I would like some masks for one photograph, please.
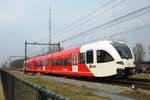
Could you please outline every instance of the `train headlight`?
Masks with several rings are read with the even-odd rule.
[[[124,65],[123,61],[119,61],[115,63],[118,63],[116,64]]]

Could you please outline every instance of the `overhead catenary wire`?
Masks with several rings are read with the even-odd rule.
[[[77,34],[67,38],[58,42],[64,42],[68,40],[78,37],[81,35],[94,30],[96,30],[97,29],[105,26],[114,22],[118,21],[119,20],[123,19],[124,18],[128,17],[128,16],[131,16],[135,14],[138,14],[139,12],[144,12],[144,13],[136,16],[132,18],[130,18],[132,19],[142,15],[146,13],[144,11],[149,10],[150,9],[150,5],[147,6],[135,11],[115,19],[112,20],[103,24],[97,26],[87,30],[83,32],[81,32]],[[130,19],[127,19],[127,20],[130,20]],[[149,11],[148,12],[149,12]],[[146,12],[147,13],[147,12]]]
[[[107,26],[103,27],[100,29],[101,31],[106,28],[109,28],[119,24],[122,24],[122,22],[128,22],[128,21],[136,18],[145,14],[150,13],[150,9],[148,8],[148,11],[146,11],[147,9],[146,9],[142,12],[136,15],[137,16],[131,16],[133,15],[129,16],[128,17],[130,18],[125,17],[127,18],[119,19],[121,20],[116,20],[115,22],[110,24]],[[88,35],[90,33],[86,32],[88,33],[82,34],[84,35]],[[92,33],[97,32],[97,30],[93,31],[92,32]],[[125,19],[126,19],[126,20],[125,21]],[[118,21],[118,22],[117,23],[117,21]],[[90,32],[91,34],[91,31]]]
[[[102,9],[107,6],[111,4],[116,1],[119,1],[117,0],[109,0],[109,1],[97,8],[91,12],[90,12],[81,18],[71,24],[68,25],[56,32],[50,35],[53,36],[59,33],[64,31],[65,30],[70,28],[68,27],[73,27],[71,26],[78,24],[79,22],[80,24],[82,20],[86,19],[86,18],[91,16],[101,9]],[[48,39],[48,36],[45,36],[44,38],[37,41],[36,42],[42,41],[43,40]],[[87,22],[90,21],[90,17],[89,19],[84,22],[82,22],[82,24]],[[110,10],[108,9],[102,12],[103,14],[104,12]],[[119,2],[119,4],[123,1],[127,1],[125,0],[121,0],[121,2]],[[114,6],[111,8],[110,9],[114,8]],[[94,17],[91,18],[92,20],[93,18]],[[80,25],[76,26],[79,27],[79,26]],[[115,6],[116,6],[116,5],[115,4]],[[101,14],[101,13],[100,12],[100,14]]]
[[[100,25],[91,29],[90,30],[89,32],[89,30],[85,32],[78,34],[77,35],[72,37],[68,39],[68,38],[65,40],[59,42],[64,42],[73,38],[75,38],[81,35],[81,34],[85,34],[96,29],[102,27],[103,27],[107,25],[111,25],[109,27],[110,27],[115,24],[112,24],[113,22],[122,21],[120,22],[130,20],[142,15],[148,13],[146,12],[150,12],[146,10],[149,10],[150,6],[150,5],[148,6],[145,7],[130,13],[126,15],[120,17],[116,19],[113,19],[112,21],[105,23],[102,25]],[[122,20],[125,18],[127,18],[126,20]],[[136,13],[136,16],[131,16],[134,15],[135,15]],[[116,26],[118,24],[117,22]],[[140,12],[140,13],[139,14],[139,12]],[[128,18],[128,17],[129,17],[130,18]],[[107,27],[106,27],[106,28],[107,28]]]
[[[30,53],[29,51],[28,56],[31,56],[29,57],[33,56],[42,55],[48,53],[48,51],[46,51],[50,48],[47,46],[43,46],[45,47],[37,46],[39,47],[38,51],[37,49],[33,51],[34,50],[31,51],[30,49]],[[58,49],[60,48],[55,48],[57,49],[53,49],[51,50],[55,52],[60,50]],[[55,47],[55,45],[52,46]],[[31,48],[33,48],[32,45]]]
[[[46,48],[42,48],[40,49],[29,53],[28,56],[35,56],[41,54],[42,54],[46,53],[43,51],[48,50],[48,47],[44,47]],[[43,53],[41,53],[41,52],[42,52]]]
[[[100,37],[99,37],[95,39],[94,37],[94,40],[90,40],[86,42],[85,42],[82,44],[78,45],[79,46],[90,43],[101,40],[108,38],[117,36],[127,34],[131,32],[137,31],[148,28],[150,27],[150,23],[148,24],[146,24],[138,27],[134,27],[134,28],[123,31],[114,33],[113,34]],[[71,47],[76,46],[76,44],[71,45],[67,46],[67,48]],[[104,33],[103,32],[103,34],[104,34]]]
[[[72,36],[72,38],[71,37],[68,38],[59,42],[64,42],[73,38],[75,38],[79,36],[76,36],[76,35],[79,35],[80,36],[81,34],[85,34],[92,31],[101,28],[101,27],[105,27],[105,26],[110,25],[111,27],[112,23],[119,21],[131,15],[131,16],[137,14],[135,17],[133,17],[126,20],[123,20],[123,21],[126,21],[131,19],[133,19],[137,17],[140,16],[148,12],[144,12],[145,11],[145,9],[149,9],[150,7],[149,7],[150,5],[135,11],[137,11],[132,12],[124,16],[122,16],[116,19],[113,19],[110,23],[108,22],[108,23],[105,23],[102,26],[101,25],[99,25],[97,27],[94,27],[95,29],[92,28],[86,31],[82,32],[80,34],[76,34],[76,35]],[[142,14],[140,13],[140,14],[137,13],[142,12]],[[112,36],[111,34],[110,36]],[[149,11],[148,11],[149,12]],[[122,21],[121,21],[122,22]],[[99,26],[99,27],[98,27]],[[117,34],[116,34],[117,35]]]
[[[93,11],[87,14],[73,23],[70,24],[66,26],[60,30],[52,34],[53,35],[57,35],[55,34],[61,33],[66,30],[68,30],[68,29],[72,30],[72,28],[70,29],[70,27],[72,27],[75,28],[73,26],[77,24],[76,28],[77,27],[79,27],[78,23],[79,25],[80,23],[83,24],[89,21],[89,20],[94,18],[96,16],[93,17],[91,16],[94,14],[100,10],[106,7],[116,1],[117,0],[110,0],[101,6],[97,8]],[[106,10],[100,13],[101,14],[105,12],[109,10]],[[123,1],[127,1],[125,0],[121,0],[121,2]],[[87,21],[86,18],[88,18],[90,19],[87,19]],[[89,17],[91,17],[93,18],[91,18]],[[85,21],[82,20],[84,20],[85,19]],[[120,2],[119,3],[120,5]],[[96,15],[97,17],[97,14]],[[82,22],[82,21],[83,21],[83,22]]]
[[[101,37],[93,41],[94,43],[94,41],[98,41],[100,39],[109,38],[107,37],[112,37],[120,35],[126,34],[130,32],[138,31],[143,29],[148,28],[150,27],[150,23],[142,26],[137,27],[127,30],[120,32],[113,33],[113,34]],[[91,41],[90,40],[90,42],[91,42]]]
[[[127,0],[121,0],[121,1],[113,5],[112,7],[108,8],[101,12],[89,18],[88,18],[84,21],[82,21],[82,20],[77,23],[79,24],[75,24],[77,25],[71,28],[68,27],[70,26],[66,27],[67,28],[57,33],[55,33],[54,32],[53,36],[58,35],[60,35],[58,33],[61,33],[61,35],[64,30],[66,34],[66,32],[69,32],[81,26],[86,23],[90,22],[92,19],[96,18],[96,15],[97,17],[100,13],[101,15],[104,14],[109,11],[118,6],[126,1]],[[65,31],[66,29],[67,31]]]

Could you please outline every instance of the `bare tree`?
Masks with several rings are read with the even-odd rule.
[[[141,43],[137,43],[133,49],[136,62],[139,63],[141,63],[143,61],[145,54],[145,52],[142,44]]]

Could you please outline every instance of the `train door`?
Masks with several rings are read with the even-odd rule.
[[[72,58],[72,71],[74,72],[78,72],[78,54],[77,53],[73,53]]]

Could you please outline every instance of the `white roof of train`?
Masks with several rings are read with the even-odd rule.
[[[87,44],[81,46],[82,48],[91,49],[89,48],[94,49],[98,48],[96,47],[102,47],[100,48],[104,47],[106,48],[106,47],[110,46],[111,43],[116,42],[120,43],[124,43],[125,42],[115,41],[99,41],[95,42]]]

